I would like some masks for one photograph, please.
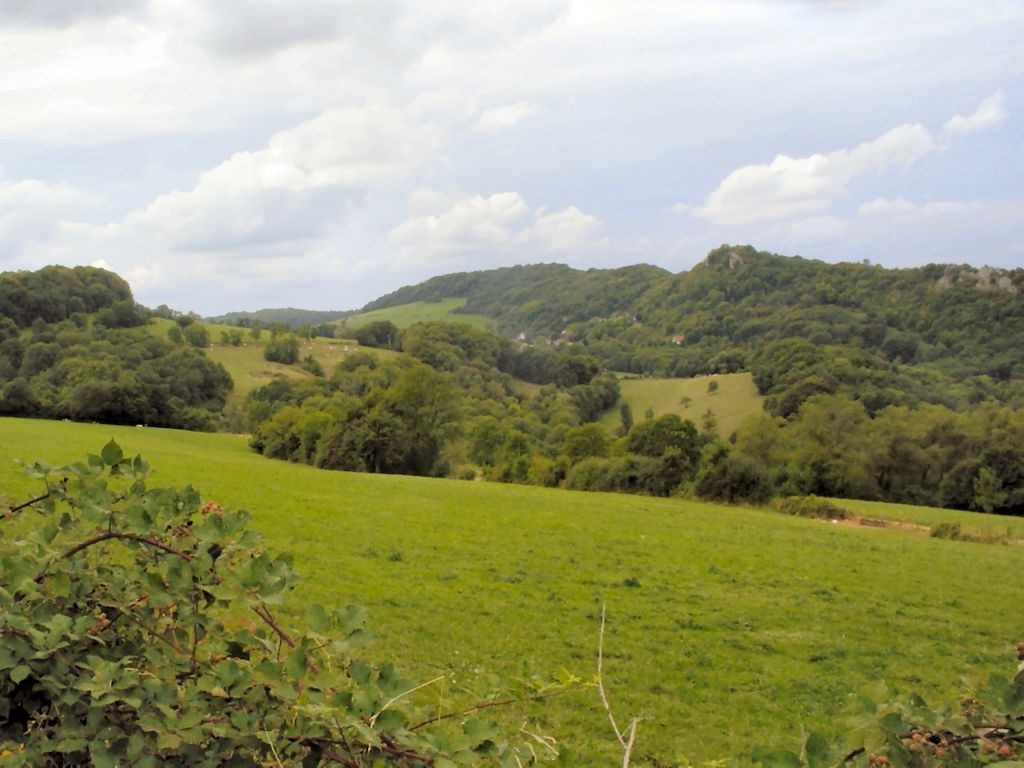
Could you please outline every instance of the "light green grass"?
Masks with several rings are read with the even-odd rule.
[[[886,677],[899,689],[955,702],[963,673],[1009,672],[1021,629],[1019,608],[1024,602],[1024,548],[948,541],[891,530],[838,526],[766,512],[680,501],[481,483],[329,472],[260,458],[237,436],[0,418],[0,487],[19,499],[37,490],[12,464],[14,456],[62,462],[83,457],[114,436],[129,453],[142,452],[156,469],[152,484],[194,484],[208,500],[248,508],[271,548],[294,554],[296,567],[307,579],[295,598],[340,605],[353,601],[367,605],[378,640],[372,651],[423,680],[445,673],[462,682],[489,671],[510,679],[529,661],[534,670],[553,675],[564,667],[587,679],[593,674],[601,602],[608,603],[605,678],[618,719],[641,716],[635,766],[645,757],[701,759],[742,755],[753,744],[796,746],[800,727],[835,730],[848,693],[868,682]],[[580,765],[614,765],[616,750],[594,689],[500,715],[511,728],[528,719],[576,751]],[[948,513],[966,521],[970,513]]]
[[[959,511],[930,507],[848,499],[834,499],[835,503],[856,514],[877,519],[910,523],[930,527],[942,523],[959,523],[965,531],[986,535],[1005,535],[1012,539],[1024,539],[1024,518],[980,513],[965,514]]]
[[[265,360],[262,356],[267,343],[248,341],[237,347],[226,344],[213,344],[205,350],[209,358],[224,365],[236,385],[228,398],[227,407],[240,404],[251,391],[278,378],[300,379],[313,376],[297,365],[286,365]],[[319,361],[326,374],[330,375],[335,366],[347,355],[356,351],[367,352],[381,358],[389,358],[400,354],[393,351],[361,347],[355,341],[317,338],[312,340],[300,340],[300,359],[310,354]]]
[[[671,412],[700,425],[704,413],[710,408],[717,421],[719,435],[726,439],[749,416],[763,411],[763,400],[757,391],[750,373],[736,373],[686,379],[672,378],[664,379],[652,378],[620,380],[621,397],[618,403],[606,413],[601,422],[606,428],[615,429],[621,424],[619,408],[624,402],[630,404],[635,422],[641,420],[649,408],[657,417]],[[717,382],[719,389],[713,393],[708,393],[708,382]],[[689,403],[684,403],[683,398],[691,398]]]
[[[483,329],[494,328],[494,320],[485,316],[476,314],[459,314],[454,311],[464,306],[466,302],[466,298],[453,298],[432,302],[416,302],[354,315],[347,318],[343,321],[344,328],[355,329],[374,321],[389,321],[399,328],[405,328],[417,322],[433,321],[461,322]]]

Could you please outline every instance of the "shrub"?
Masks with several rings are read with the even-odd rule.
[[[299,346],[298,341],[294,335],[289,334],[273,336],[264,350],[264,358],[269,361],[273,362],[277,362],[288,365],[294,364],[298,360],[299,350]]]
[[[694,489],[697,496],[703,499],[729,503],[746,502],[760,504],[769,500],[773,492],[773,483],[762,465],[746,457],[727,455],[704,469],[699,476]]]
[[[821,519],[846,519],[850,517],[849,511],[842,508],[823,498],[813,495],[806,496],[792,496],[781,499],[778,503],[779,511],[792,515],[803,517]]]

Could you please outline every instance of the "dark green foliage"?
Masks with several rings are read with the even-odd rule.
[[[763,418],[746,423],[737,433],[735,453],[755,461],[767,470],[778,493],[785,495],[815,494],[1015,514],[1024,514],[1024,416],[1020,410],[988,404],[967,415],[936,405],[887,407],[870,419],[863,404],[846,396],[816,396],[808,401],[788,420]]]
[[[112,440],[97,455],[53,473],[38,463],[32,470],[45,484],[45,494],[0,516],[3,525],[18,525],[12,518],[30,507],[37,520],[14,537],[0,536],[0,761],[14,768],[57,768],[71,766],[347,766],[508,765],[530,763],[528,750],[509,745],[493,725],[457,712],[441,712],[434,696],[423,707],[415,702],[416,685],[401,679],[390,663],[374,667],[353,654],[369,640],[364,611],[356,605],[337,611],[313,604],[304,608],[305,628],[298,628],[285,602],[297,581],[289,559],[263,552],[259,536],[246,528],[250,515],[203,500],[195,489],[148,488],[146,463],[141,457],[127,458]]]
[[[268,343],[264,350],[264,358],[268,361],[291,365],[298,361],[299,353],[299,346],[298,341],[294,335],[290,334],[275,334]]]
[[[435,301],[446,298],[467,297],[467,302],[460,312],[485,315],[497,319],[499,331],[511,336],[523,331],[534,341],[557,338],[569,324],[597,317],[606,317],[631,310],[638,298],[656,282],[670,276],[663,270],[646,264],[615,269],[578,271],[561,264],[540,264],[479,272],[452,274],[434,278],[416,286],[403,288],[366,305],[364,312],[419,301]]]
[[[26,415],[121,424],[143,424],[194,429],[213,429],[216,413],[222,409],[232,382],[225,369],[196,350],[153,337],[143,329],[109,329],[98,325],[91,331],[80,330],[72,321],[65,321],[60,324],[38,325],[33,335],[25,342],[12,338],[0,343],[0,412],[12,415]]]
[[[324,376],[325,372],[322,366],[313,355],[308,355],[302,360],[301,365],[302,369],[316,376]]]
[[[108,319],[116,318],[123,321],[136,320],[127,324],[138,325],[136,312],[129,285],[121,277],[109,271],[92,267],[73,267],[49,266],[33,272],[25,271],[0,273],[0,317],[9,318],[18,328],[27,328],[37,319],[47,323],[55,323],[69,318],[76,313],[92,313],[110,307],[112,312]],[[121,325],[121,322],[104,322],[109,326]]]
[[[778,507],[781,512],[796,516],[820,519],[845,519],[849,517],[849,512],[829,501],[816,496],[792,496],[779,500]]]
[[[359,344],[370,347],[395,348],[399,346],[400,336],[400,330],[388,320],[372,322],[355,330],[354,337]]]
[[[274,458],[314,464],[323,468],[373,472],[433,475],[445,473],[440,451],[455,433],[461,416],[456,392],[450,376],[420,363],[369,367],[360,366],[350,371],[341,366],[330,380],[313,379],[303,382],[279,381],[253,392],[247,404],[247,418],[254,426],[251,444],[259,452]]]
[[[200,322],[193,322],[183,327],[182,334],[184,339],[192,346],[196,348],[203,349],[209,345],[209,335],[205,327]]]
[[[676,484],[665,470],[663,459],[627,454],[620,457],[606,459],[600,458],[585,459],[572,467],[566,475],[565,487],[573,490],[606,491],[643,494],[657,496],[668,496],[675,490]]]
[[[410,301],[465,297],[465,311],[496,318],[499,330],[511,337],[521,333],[537,346],[525,350],[501,370],[538,384],[556,381],[549,368],[549,340],[582,345],[605,369],[661,376],[690,376],[751,369],[772,413],[789,416],[813,395],[842,393],[861,401],[872,415],[890,405],[942,404],[959,410],[988,399],[1024,405],[1024,372],[1018,350],[1024,347],[1024,270],[993,270],[934,265],[916,269],[892,270],[864,264],[832,264],[759,252],[748,246],[721,246],[690,272],[673,275],[649,266],[580,272],[561,265],[540,265],[443,276],[381,298],[366,309],[397,305]]]
[[[740,456],[727,455],[712,464],[703,468],[696,481],[694,493],[701,499],[731,503],[744,503],[763,504],[771,498],[774,492],[773,484],[767,471],[762,465],[748,458]]]

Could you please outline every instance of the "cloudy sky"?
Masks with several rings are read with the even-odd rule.
[[[213,0],[0,0],[0,270],[34,268],[50,263],[107,265],[129,279],[140,302],[208,313],[272,306],[348,309],[432,274],[542,261],[601,267],[646,262],[680,272],[723,241],[832,261],[865,259],[891,266],[947,262],[1024,267],[1024,3],[1016,0]]]

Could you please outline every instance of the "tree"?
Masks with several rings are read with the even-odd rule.
[[[354,333],[355,340],[362,346],[392,348],[398,346],[399,330],[391,321],[383,320],[381,321],[374,321],[357,329]]]
[[[206,348],[209,344],[209,335],[204,325],[198,322],[192,322],[183,328],[182,333],[186,341],[192,346],[198,348]]]
[[[607,456],[609,447],[608,437],[604,429],[599,425],[591,423],[573,428],[567,431],[563,440],[563,452],[569,459],[571,463],[575,463],[585,458]]]
[[[298,361],[299,353],[299,346],[297,338],[290,334],[274,334],[264,350],[264,358],[269,361],[290,365]]]

